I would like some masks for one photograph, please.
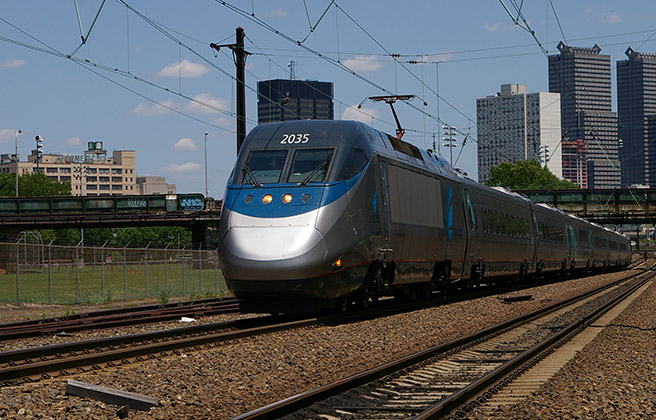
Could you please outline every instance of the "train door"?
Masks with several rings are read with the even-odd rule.
[[[477,233],[478,229],[476,217],[475,202],[476,204],[476,194],[472,191],[465,189],[464,192],[464,201],[465,209],[464,209],[466,225],[466,231],[465,238],[466,242],[465,261],[464,267],[465,271],[464,275],[466,276],[470,275],[471,268],[472,264],[476,264],[480,259],[481,255],[480,244],[478,240]]]
[[[380,185],[379,186],[379,196],[377,200],[377,213],[379,217],[381,229],[381,249],[389,250],[390,244],[390,214],[388,190],[388,180],[387,163],[383,161],[379,161],[379,166],[378,168],[379,172],[378,177]]]
[[[446,258],[451,264],[451,279],[456,280],[469,275],[469,266],[466,262],[466,252],[468,236],[468,227],[465,216],[465,206],[463,202],[463,189],[459,184],[448,181],[443,181],[444,185],[441,191],[443,196],[446,239]]]

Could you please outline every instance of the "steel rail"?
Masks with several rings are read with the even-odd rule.
[[[238,312],[238,300],[232,298],[206,299],[181,303],[175,303],[163,305],[146,305],[137,307],[121,308],[70,315],[60,317],[18,322],[0,325],[0,342],[61,332],[69,332],[90,329],[111,328],[121,326],[159,322],[170,320],[184,316],[196,316]]]
[[[201,349],[201,346],[288,329],[313,325],[319,321],[313,318],[243,329],[236,331],[213,333],[189,337],[190,330],[211,329],[212,325],[189,327],[163,331],[79,342],[0,353],[0,359],[7,364],[0,369],[0,386],[15,385],[21,379],[32,377],[32,379],[50,379],[53,373],[58,372],[63,375],[68,375],[67,369],[79,368],[90,365],[93,369],[99,369],[103,363],[111,367],[117,360],[124,364],[130,363],[127,359],[156,354],[167,356],[169,352],[181,349]],[[142,338],[154,336],[159,338],[148,340]],[[55,356],[55,359],[47,359],[46,355]],[[130,347],[125,343],[126,339],[131,343]],[[61,352],[67,352],[70,356],[65,356]],[[17,365],[16,360],[25,362]],[[158,340],[176,337],[165,341]]]
[[[644,274],[644,272],[630,274],[626,277],[595,289],[546,307],[494,325],[483,329],[393,361],[357,374],[302,393],[233,418],[232,420],[252,420],[275,419],[285,416],[307,407],[316,402],[325,400],[341,393],[366,384],[450,351],[457,348],[467,346],[482,339],[526,323],[557,310],[563,308]]]
[[[546,350],[567,341],[636,291],[656,275],[652,272],[639,282],[613,299],[597,308],[541,342],[520,354],[474,382],[468,385],[442,401],[413,418],[415,420],[425,420],[440,419],[447,415],[454,409],[464,404],[484,390],[527,365]],[[477,402],[485,402],[486,396]]]

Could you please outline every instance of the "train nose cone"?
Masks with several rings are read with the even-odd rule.
[[[235,279],[279,279],[304,278],[311,274],[307,270],[311,268],[316,269],[322,266],[326,258],[327,252],[323,236],[314,226],[315,217],[307,217],[302,220],[277,220],[268,219],[262,226],[252,220],[247,223],[233,223],[224,238],[220,253],[223,265],[227,271],[227,277]]]

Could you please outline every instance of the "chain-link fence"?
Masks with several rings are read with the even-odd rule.
[[[92,304],[149,297],[155,297],[163,302],[174,296],[208,297],[227,294],[227,288],[218,263],[218,254],[216,250],[184,249],[122,248],[47,245],[31,243],[23,240],[15,243],[0,243],[0,303],[18,303],[25,302],[69,304],[73,303]]]

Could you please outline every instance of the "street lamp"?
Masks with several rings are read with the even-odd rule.
[[[205,197],[208,197],[208,185],[207,164],[207,140],[208,132],[205,132],[204,145],[204,156],[205,176]]]
[[[15,139],[15,155],[14,160],[16,164],[16,168],[15,187],[15,194],[17,198],[19,195],[18,179],[19,175],[19,163],[18,148],[17,143],[18,135],[22,133],[22,130],[18,129],[16,132]]]

